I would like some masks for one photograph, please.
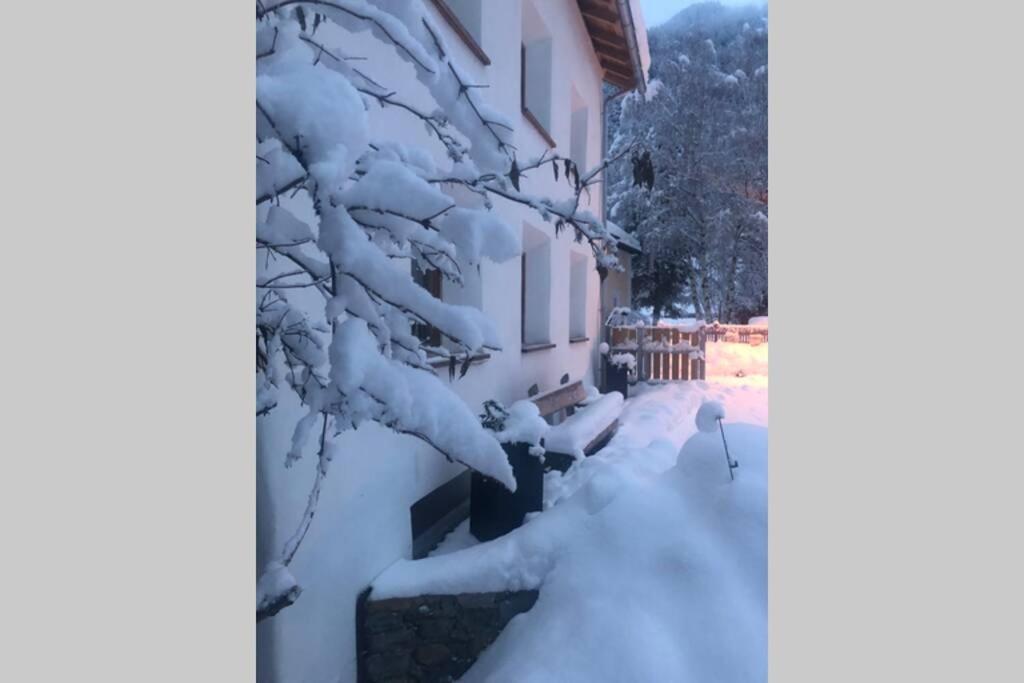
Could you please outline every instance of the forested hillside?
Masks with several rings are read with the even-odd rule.
[[[767,131],[768,34],[766,6],[734,8],[712,2],[690,6],[650,33],[651,81],[646,96],[635,92],[611,102],[609,117],[609,149],[634,138],[643,145],[634,159],[621,161],[609,174],[608,201],[611,219],[640,239],[644,252],[634,266],[634,305],[652,308],[655,316],[688,315],[725,322],[745,322],[750,316],[767,314],[767,240],[768,236]]]

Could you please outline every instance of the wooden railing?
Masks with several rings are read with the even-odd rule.
[[[706,375],[706,364],[704,354],[706,338],[703,328],[629,326],[629,327],[608,327],[609,356],[625,353],[635,357],[635,375],[638,381],[657,381],[703,379]]]

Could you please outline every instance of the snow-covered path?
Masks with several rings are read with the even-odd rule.
[[[606,681],[754,682],[766,679],[767,348],[714,343],[708,347],[709,381],[672,383],[640,387],[626,404],[617,435],[601,452],[577,464],[564,477],[554,472],[545,481],[545,510],[516,531],[494,541],[392,567],[375,581],[374,596],[385,597],[423,593],[542,588],[535,608],[515,618],[461,680],[505,682]],[[740,463],[735,482],[730,482],[720,435],[698,433],[693,418],[702,401],[715,400],[724,404],[730,452]]]

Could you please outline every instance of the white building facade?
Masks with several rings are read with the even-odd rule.
[[[257,680],[266,683],[331,683],[356,680],[355,609],[358,596],[394,560],[413,557],[414,542],[411,506],[465,471],[417,439],[368,424],[344,435],[340,453],[324,482],[316,516],[289,569],[304,590],[296,603],[257,625]],[[586,169],[598,163],[602,153],[603,82],[609,81],[621,88],[643,87],[647,64],[646,36],[637,0],[423,0],[455,59],[475,83],[488,85],[483,99],[516,124],[515,143],[519,158],[533,158],[550,148]],[[487,398],[508,404],[525,397],[534,383],[543,391],[555,388],[563,375],[597,385],[604,291],[590,249],[565,232],[556,237],[553,226],[525,207],[497,199],[495,209],[506,223],[522,230],[523,258],[499,264],[485,262],[468,274],[464,288],[440,284],[442,299],[479,307],[499,328],[503,350],[478,359],[464,378],[452,380],[451,387],[476,413]],[[283,402],[268,415],[257,419],[257,573],[281,548],[303,515],[317,459],[307,456],[287,470],[283,465],[294,425],[303,413],[298,403]],[[366,33],[350,34],[332,25],[321,34],[325,44],[343,45],[346,53],[367,58],[359,68],[402,92],[403,98],[432,110],[437,106],[413,75],[412,68]],[[394,109],[372,109],[370,118],[374,137],[433,148],[424,130]],[[522,179],[524,192],[559,199],[570,191],[545,168]],[[603,219],[602,193],[595,190],[584,207]],[[448,365],[440,365],[438,374],[448,383]],[[628,64],[614,56],[629,55]]]

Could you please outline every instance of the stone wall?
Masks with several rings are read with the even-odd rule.
[[[359,683],[440,682],[453,681],[467,671],[483,650],[491,644],[514,616],[529,610],[537,600],[538,591],[527,591],[449,595],[429,595],[381,600],[361,598],[357,616],[358,663]]]

